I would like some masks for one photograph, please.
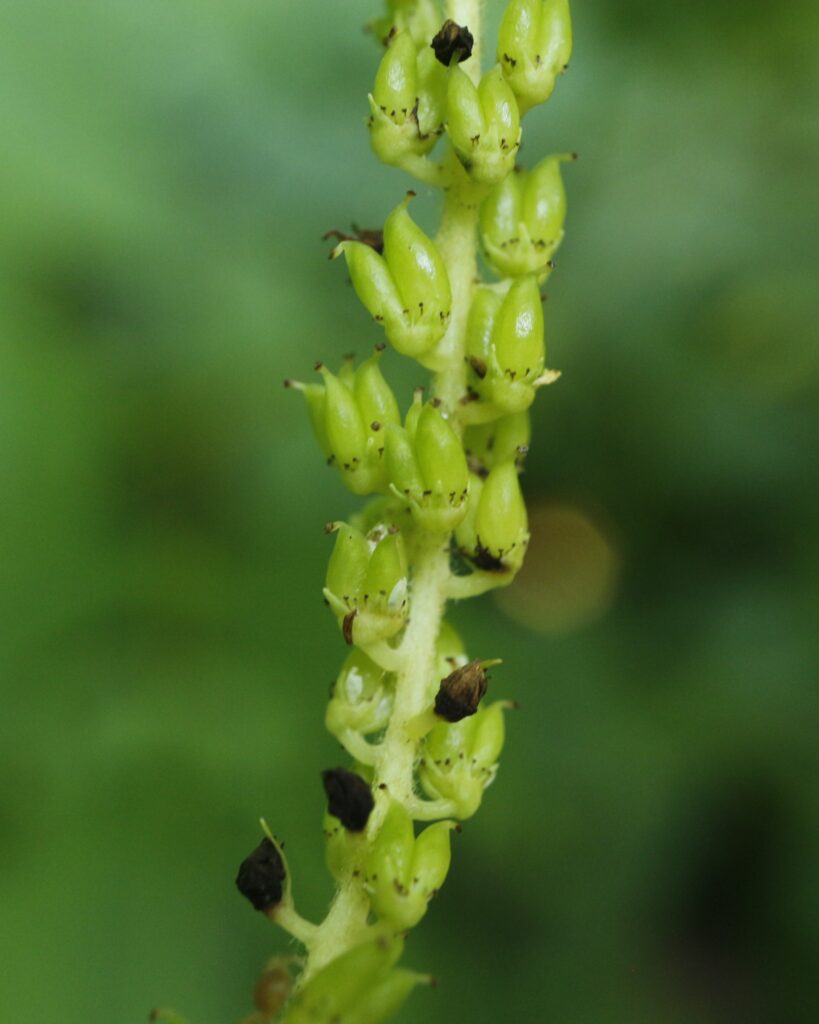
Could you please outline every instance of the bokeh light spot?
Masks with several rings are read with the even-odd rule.
[[[530,503],[530,522],[531,540],[524,565],[514,582],[496,593],[497,604],[511,619],[537,632],[550,633],[565,633],[577,630],[600,618],[611,606],[616,591],[620,560],[612,541],[585,511],[572,504],[540,499]]]

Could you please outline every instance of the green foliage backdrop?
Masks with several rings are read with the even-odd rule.
[[[327,228],[379,224],[409,183],[371,158],[363,118],[378,51],[361,30],[372,2],[7,0],[0,14],[0,687],[0,1020],[101,1024],[142,1021],[153,1004],[177,1005],[197,1024],[225,1024],[249,1008],[250,984],[269,951],[287,946],[233,891],[236,864],[255,843],[260,813],[286,838],[301,906],[316,914],[331,894],[322,863],[320,770],[340,759],[320,720],[341,640],[319,597],[329,543],[321,527],[353,503],[315,453],[301,402],[281,390],[281,379],[379,339],[319,239]],[[525,486],[539,525],[529,572],[499,604],[487,598],[455,616],[476,654],[505,657],[492,688],[520,700],[499,779],[455,846],[451,881],[412,941],[407,962],[440,975],[440,988],[416,996],[401,1021],[608,1024],[809,1022],[817,1004],[817,726],[818,412],[815,10],[807,0],[782,5],[724,0],[577,0],[574,64],[547,107],[532,114],[522,159],[577,148],[581,160],[567,170],[569,226],[546,302],[549,360],[564,376],[537,405]],[[418,215],[433,220],[432,199],[421,196]]]

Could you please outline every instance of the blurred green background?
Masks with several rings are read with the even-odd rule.
[[[319,595],[329,546],[321,527],[356,504],[318,456],[299,400],[280,381],[379,339],[319,237],[327,228],[379,224],[410,182],[371,159],[363,118],[379,50],[361,29],[377,1],[139,0],[5,0],[0,15],[0,565],[0,915],[0,1021],[105,1024],[143,1021],[154,1004],[176,1005],[196,1024],[227,1024],[248,1011],[255,972],[285,941],[234,892],[235,867],[257,840],[260,813],[286,838],[302,910],[317,916],[330,896],[319,829],[322,803],[318,772],[342,757],[321,726],[328,685],[345,651]],[[535,405],[535,442],[524,481],[535,529],[529,568],[509,593],[456,608],[453,618],[476,654],[504,657],[493,688],[520,700],[498,781],[457,842],[452,878],[409,944],[407,963],[440,976],[438,990],[416,994],[400,1021],[592,1024],[787,1024],[815,1021],[819,1005],[817,704],[819,564],[817,237],[816,6],[804,0],[776,6],[758,0],[604,0],[575,4],[575,59],[550,104],[527,117],[523,161],[574,148],[567,238],[548,288],[549,363],[564,375]],[[384,363],[405,397],[421,377],[392,353]],[[424,193],[417,212],[432,227],[437,199]],[[503,5],[489,3],[493,32]]]

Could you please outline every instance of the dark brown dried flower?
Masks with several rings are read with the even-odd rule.
[[[373,796],[368,784],[357,774],[342,768],[322,771],[322,780],[328,800],[328,812],[339,820],[348,831],[359,832],[365,828],[374,804]]]
[[[286,872],[282,858],[274,843],[266,836],[256,849],[241,862],[236,880],[237,888],[258,911],[266,912],[281,902],[283,895],[283,886],[286,876]]]

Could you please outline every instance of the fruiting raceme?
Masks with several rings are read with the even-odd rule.
[[[386,15],[370,25],[385,44],[370,99],[370,139],[378,157],[445,191],[441,228],[433,241],[411,220],[407,196],[387,217],[383,231],[328,232],[341,239],[331,256],[344,255],[356,294],[396,350],[434,372],[427,402],[420,387],[403,421],[394,394],[381,373],[379,351],[357,367],[349,357],[335,374],[320,364],[321,384],[289,384],[303,392],[319,446],[353,494],[374,496],[346,521],[328,525],[336,535],[323,593],[351,649],[331,692],[325,725],[350,755],[351,765],[321,772],[327,803],[323,820],[326,860],[338,890],[322,923],[313,924],[296,913],[284,852],[265,825],[265,841],[242,863],[237,884],[248,899],[305,947],[292,981],[286,968],[245,1024],[378,1024],[392,1016],[422,976],[397,968],[404,932],[419,922],[450,869],[452,820],[474,815],[498,770],[507,702],[487,703],[487,669],[498,661],[470,659],[459,636],[445,619],[446,603],[509,584],[522,564],[530,534],[518,476],[531,438],[528,409],[538,389],[558,376],[545,367],[544,323],[540,291],[563,235],[566,205],[560,165],[569,155],[548,156],[528,172],[515,170],[523,111],[548,96],[571,51],[571,27],[566,0],[511,0],[501,24],[497,66],[480,76],[482,2],[447,4],[447,19],[435,0],[387,0]],[[500,282],[482,284],[475,239]],[[449,139],[440,162],[430,156],[443,128]]]
[[[332,252],[333,259],[344,253],[355,292],[374,319],[383,325],[387,338],[397,351],[408,356],[417,357],[427,352],[441,340],[448,326],[452,301],[448,274],[436,246],[412,220],[406,210],[413,193],[409,194],[385,221],[383,255],[365,243],[352,240],[344,240]]]
[[[369,97],[370,111],[370,141],[377,156],[386,163],[400,166],[407,156],[423,156],[431,150],[444,130],[447,80],[446,69],[438,63],[428,43],[419,50],[408,31],[400,31],[391,38],[377,73],[373,91]]]
[[[384,528],[376,529],[366,536],[353,527],[341,522],[332,524],[330,529],[336,533],[336,543],[328,565],[324,594],[327,601],[335,613],[347,641],[363,647],[394,635],[405,625],[407,614],[407,560],[403,538],[400,532]]]
[[[400,803],[392,802],[365,862],[365,874],[373,910],[384,920],[400,931],[413,927],[425,914],[428,903],[443,883],[450,865],[450,832],[454,823],[445,821],[426,827],[416,838],[411,817]]]
[[[457,65],[449,69],[449,81],[447,93],[447,131],[459,159],[473,181],[489,186],[501,181],[513,168],[520,141],[520,119],[517,102],[513,92],[505,81],[499,66],[484,75],[477,88],[466,73]]]
[[[568,68],[572,47],[572,29],[568,0],[511,0],[503,16],[499,33],[497,57],[503,69],[503,74],[518,99],[522,113],[530,108],[547,100],[553,91],[556,78]]]
[[[547,157],[530,171],[519,170],[507,177],[491,191],[482,204],[480,214],[480,236],[485,257],[499,277],[515,277],[533,273],[542,284],[552,269],[552,257],[563,239],[566,210],[566,196],[560,169],[560,163],[575,159],[575,154],[560,154]]]
[[[384,427],[401,422],[396,400],[379,367],[380,354],[379,349],[355,371],[348,361],[337,377],[322,365],[317,366],[325,383],[306,385],[292,381],[287,382],[288,386],[300,390],[306,399],[313,429],[323,453],[338,470],[345,485],[355,494],[363,495],[386,490],[387,484],[384,457]]]
[[[386,444],[387,474],[395,496],[407,503],[415,521],[422,529],[437,533],[448,533],[457,525],[466,513],[469,478],[466,460],[460,440],[436,406],[430,403],[423,405],[416,399],[407,416],[404,428],[393,426],[387,429]]]
[[[435,726],[425,740],[418,772],[422,788],[430,798],[452,801],[454,816],[463,820],[473,815],[480,805],[484,789],[493,781],[497,772],[497,762],[505,740],[504,710],[510,706],[507,702],[496,702],[486,707],[482,707],[472,716],[451,724],[443,722]]]
[[[526,410],[534,400],[537,383],[543,372],[545,355],[544,323],[540,295],[536,279],[531,276],[515,279],[505,296],[487,287],[478,290],[472,305],[467,326],[466,351],[471,372],[469,382],[470,389],[483,400],[474,408],[465,410],[464,416],[479,416],[486,419]]]

